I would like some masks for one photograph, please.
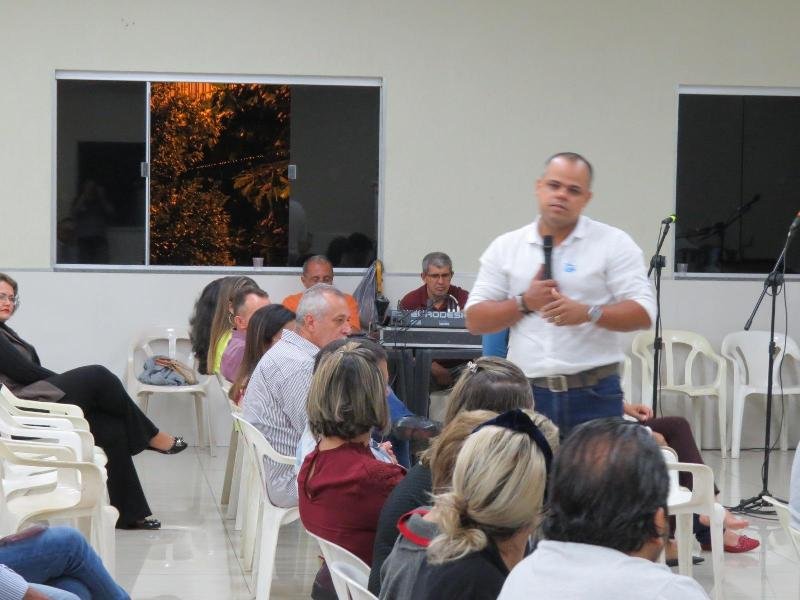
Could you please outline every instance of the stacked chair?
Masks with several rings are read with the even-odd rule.
[[[16,533],[36,522],[66,523],[78,529],[97,552],[112,575],[115,544],[114,531],[118,513],[109,503],[106,487],[105,454],[94,446],[93,438],[79,408],[74,406],[42,402],[31,403],[18,399],[4,386],[0,386],[0,482],[0,537]]]

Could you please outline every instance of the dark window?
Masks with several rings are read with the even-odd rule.
[[[375,258],[377,245],[380,89],[376,84],[363,86],[181,82],[94,81],[58,79],[57,262],[98,265],[249,266],[261,257],[265,266],[297,266],[310,254],[328,254],[336,266],[365,267]]]
[[[677,213],[675,255],[676,271],[682,262],[690,273],[766,273],[771,269],[785,242],[787,230],[800,206],[797,194],[800,182],[800,98],[788,96],[716,95],[682,93],[679,98],[679,115],[676,202]],[[796,241],[787,255],[787,272],[800,273],[800,241]]]

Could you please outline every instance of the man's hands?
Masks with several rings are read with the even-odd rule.
[[[543,267],[541,267],[536,276],[531,282],[523,297],[525,305],[528,309],[538,312],[541,317],[558,326],[577,325],[588,322],[588,306],[573,300],[563,295],[558,291],[556,282],[551,279],[543,280]]]
[[[563,296],[557,289],[553,288],[550,291],[551,297],[551,301],[545,305],[540,311],[541,317],[558,326],[578,325],[589,322],[588,309],[590,308],[584,304]]]
[[[557,290],[557,285],[555,281],[551,279],[545,280],[542,279],[544,268],[542,265],[535,277],[531,281],[530,285],[523,295],[524,305],[530,310],[540,312],[544,306],[553,301],[552,292]]]

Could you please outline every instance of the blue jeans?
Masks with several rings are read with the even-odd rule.
[[[113,579],[103,565],[99,557],[77,530],[67,527],[53,527],[33,537],[0,546],[0,563],[4,564],[18,573],[30,583],[42,584],[70,592],[83,600],[101,599],[108,600],[130,600],[129,596]],[[53,597],[60,600],[60,596]]]
[[[600,380],[595,386],[582,388],[574,388],[561,392],[555,392],[536,386],[532,386],[535,410],[551,419],[559,428],[562,439],[566,437],[574,427],[590,420],[607,417],[621,417],[623,413],[623,394],[621,388],[619,375],[614,374]]]

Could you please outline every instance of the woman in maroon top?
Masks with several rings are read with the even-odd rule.
[[[311,532],[348,550],[371,565],[373,545],[379,513],[388,495],[404,476],[404,469],[398,465],[381,462],[375,459],[369,447],[371,430],[375,427],[386,430],[389,419],[386,398],[386,376],[372,352],[355,342],[349,342],[322,360],[314,375],[309,393],[307,407],[310,430],[320,440],[316,448],[306,458],[298,476],[299,510],[303,525]]]

